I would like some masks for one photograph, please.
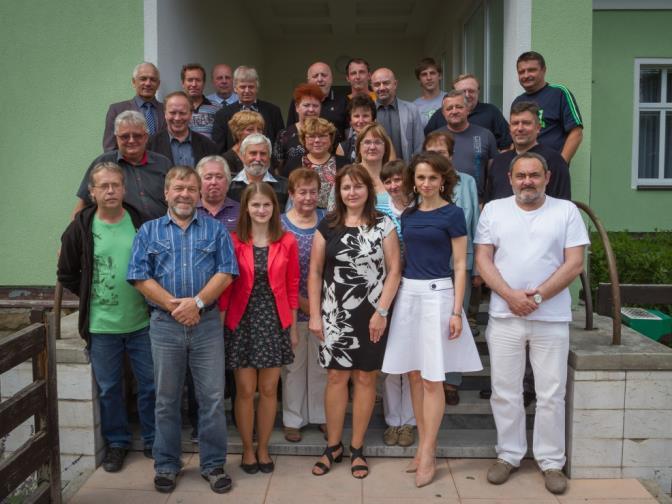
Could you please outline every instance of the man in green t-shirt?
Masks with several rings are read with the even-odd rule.
[[[107,472],[120,471],[131,440],[123,392],[124,353],[128,354],[138,385],[138,408],[145,456],[151,457],[155,426],[154,416],[155,392],[151,346],[148,332],[149,318],[145,299],[125,280],[133,241],[141,222],[139,211],[123,202],[125,191],[123,171],[116,163],[104,162],[95,166],[90,172],[89,189],[93,203],[79,211],[62,236],[62,246],[58,264],[58,280],[80,298],[79,311],[79,333],[86,341],[99,393],[102,434],[108,446],[102,465]]]

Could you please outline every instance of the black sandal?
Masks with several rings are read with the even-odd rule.
[[[368,463],[367,465],[363,465],[359,465],[351,466],[351,472],[353,476],[357,479],[363,479],[368,476],[369,470]],[[366,464],[367,462],[366,458],[363,454],[364,447],[363,444],[360,448],[356,449],[352,445],[350,446],[351,458],[351,464],[357,459],[362,459]],[[366,471],[366,474],[357,477],[354,473],[359,471]]]
[[[334,446],[327,446],[323,452],[323,456],[326,456],[329,462],[329,466],[320,461],[315,463],[313,469],[312,474],[316,476],[321,476],[325,475],[329,472],[331,468],[334,463],[339,463],[342,461],[344,449],[342,442],[339,442],[339,444]],[[333,453],[340,449],[341,453],[334,457]],[[315,467],[322,471],[321,473],[315,473]]]

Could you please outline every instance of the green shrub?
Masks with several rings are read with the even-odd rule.
[[[625,284],[672,284],[672,231],[658,231],[651,233],[630,233],[626,231],[608,233],[609,238],[616,260],[620,283]],[[590,272],[590,279],[591,285],[595,291],[599,283],[606,283],[610,282],[607,263],[603,245],[598,235],[595,231],[591,237]],[[668,313],[672,313],[672,306],[668,305],[664,306],[657,305],[654,307]]]

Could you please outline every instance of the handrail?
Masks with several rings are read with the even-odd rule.
[[[54,312],[53,323],[53,328],[56,341],[57,340],[61,339],[61,314],[63,291],[63,287],[61,283],[57,281],[55,286],[54,301],[53,314]]]
[[[621,345],[621,307],[620,286],[615,257],[606,230],[601,222],[589,206],[582,202],[574,201],[574,204],[590,218],[597,230],[604,247],[610,278],[613,304],[612,305],[612,345]],[[588,320],[588,302],[586,302],[586,317]],[[591,314],[592,319],[592,299],[590,305]]]

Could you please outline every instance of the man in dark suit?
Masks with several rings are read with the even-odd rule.
[[[149,140],[148,149],[163,155],[170,159],[173,164],[194,167],[203,157],[216,154],[216,146],[210,139],[190,129],[189,125],[192,115],[192,107],[188,96],[183,91],[177,91],[165,96],[165,119],[168,126],[154,135]]]
[[[106,115],[105,126],[103,138],[103,151],[110,151],[118,148],[114,132],[114,120],[122,111],[133,110],[140,112],[145,118],[150,136],[166,127],[163,104],[156,100],[156,93],[160,84],[160,74],[156,66],[148,62],[144,62],[137,65],[133,72],[131,81],[136,93],[132,99],[111,104]]]
[[[234,114],[241,110],[251,110],[259,113],[263,116],[265,123],[264,133],[272,142],[276,139],[278,133],[285,127],[280,108],[272,103],[256,99],[259,86],[259,80],[256,68],[240,66],[234,71],[234,88],[239,98],[238,102],[224,107],[216,113],[212,133],[212,140],[216,143],[219,153],[222,154],[231,148],[235,143],[228,128],[228,122]]]

